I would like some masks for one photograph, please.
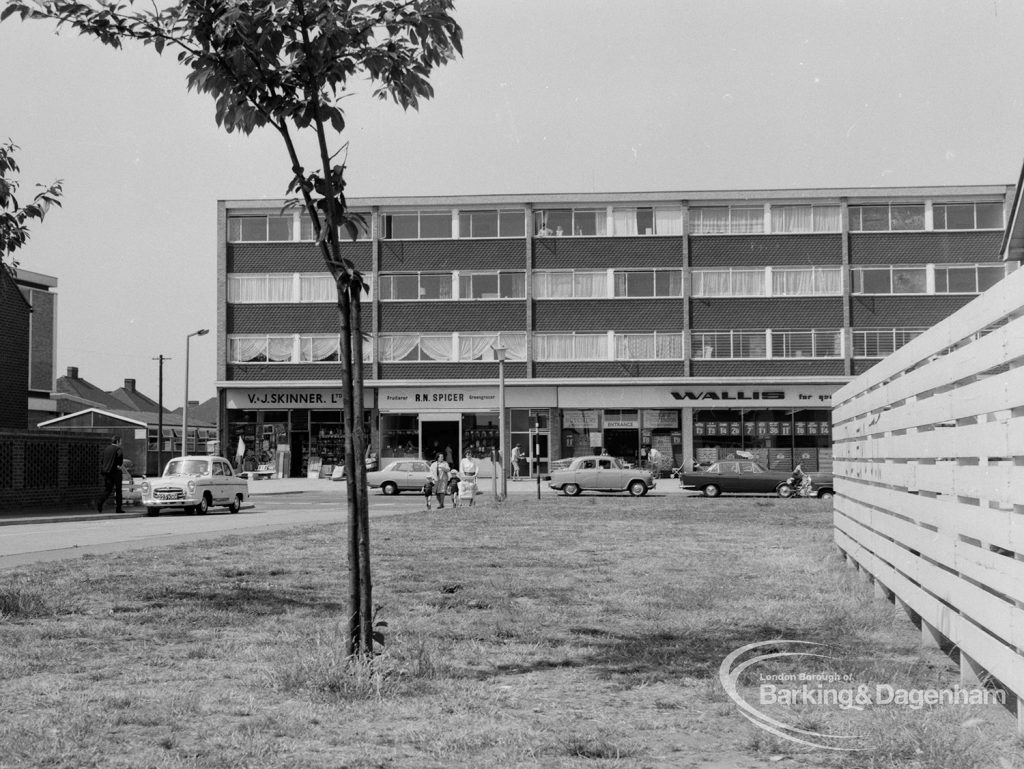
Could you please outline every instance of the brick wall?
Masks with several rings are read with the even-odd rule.
[[[14,511],[43,507],[89,505],[99,494],[103,486],[100,476],[100,465],[103,449],[110,442],[107,435],[19,430],[0,430],[0,511]]]
[[[842,264],[842,236],[838,234],[805,234],[801,235],[740,235],[692,236],[690,240],[690,253],[691,267],[697,268],[784,265],[815,265]]]
[[[312,242],[294,242],[292,243],[235,243],[227,244],[226,255],[227,272],[326,272],[327,269],[319,250]],[[368,272],[371,268],[371,246],[368,242],[342,243],[341,248],[342,256],[351,260],[360,271]]]
[[[712,299],[694,298],[692,302],[692,325],[694,330],[789,328],[839,328],[843,326],[843,297],[788,297],[784,298],[721,298]]]
[[[21,292],[5,269],[0,268],[0,356],[0,428],[25,429],[28,425],[29,338],[30,324],[30,307]]]
[[[962,295],[936,296],[918,296],[854,296],[851,301],[851,321],[853,327],[899,328],[906,327],[915,327],[919,328],[934,325],[969,303],[977,297]]]
[[[534,241],[534,268],[539,269],[560,269],[579,268],[594,269],[656,267],[681,267],[683,263],[683,241],[681,237],[638,237],[574,238],[541,238]]]
[[[535,302],[535,327],[538,332],[603,331],[609,330],[642,332],[659,331],[681,331],[684,325],[685,303],[683,299],[609,299],[591,300],[581,299],[577,300],[544,300]]]
[[[927,232],[863,233],[850,235],[850,264],[902,264],[995,262],[1000,260],[1001,231],[995,232]]]
[[[433,270],[523,270],[526,266],[526,247],[524,239],[488,239],[484,240],[462,240],[380,241],[380,270],[386,272]]]

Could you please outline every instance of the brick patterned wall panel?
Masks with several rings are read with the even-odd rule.
[[[282,364],[229,364],[227,368],[227,379],[241,384],[247,381],[340,381],[342,374],[342,367],[340,363],[299,363],[293,364],[286,363]],[[369,365],[364,363],[364,376],[369,376]]]
[[[340,318],[338,308],[333,304],[250,304],[228,305],[226,309],[226,328],[228,334],[331,334],[340,332]],[[372,328],[372,304],[363,304],[361,317],[363,329],[368,333]]]
[[[68,484],[72,486],[87,486],[96,484],[99,476],[99,468],[102,458],[102,453],[94,443],[78,442],[73,442],[68,443]]]
[[[327,268],[319,250],[312,242],[297,242],[295,243],[240,243],[226,244],[227,272],[326,272]],[[370,242],[357,243],[343,243],[341,247],[343,256],[351,260],[360,271],[369,272],[372,267],[372,254]]]
[[[843,300],[839,297],[788,297],[784,298],[755,298],[703,299],[696,298],[692,300],[692,326],[693,330],[749,329],[772,328],[784,329],[797,328],[839,328],[843,326]]]
[[[381,241],[380,252],[380,270],[385,271],[407,271],[468,269],[491,270],[521,270],[526,268],[526,241],[522,239],[467,239],[463,240]]]
[[[30,439],[25,444],[25,463],[24,486],[27,489],[57,488],[58,484],[58,472],[59,448],[56,443],[49,441],[38,441]],[[98,465],[94,469],[94,477],[98,470]]]
[[[40,290],[33,290],[30,295],[32,306],[31,319],[29,388],[41,391],[51,391],[55,384],[55,362],[54,353],[56,310],[56,294]]]
[[[850,264],[892,264],[963,263],[999,261],[1002,232],[970,232],[868,233],[850,235]]]
[[[79,507],[93,501],[102,487],[99,472],[102,451],[110,439],[105,435],[64,433],[52,433],[37,431],[0,430],[0,510],[22,510],[36,508],[73,505]]]
[[[841,234],[816,233],[799,235],[744,235],[690,236],[690,260],[692,268],[781,265],[822,265],[842,263],[842,238]]]
[[[603,377],[684,377],[684,361],[566,361],[564,362],[538,362],[535,366],[535,376],[539,378],[560,378],[585,380],[573,384],[586,384],[587,379]]]
[[[902,328],[907,327],[922,328],[934,325],[972,301],[975,297],[958,295],[954,296],[856,296],[851,299],[851,324],[856,327]]]
[[[683,267],[683,245],[681,237],[590,237],[581,238],[571,237],[567,238],[539,238],[534,241],[534,265],[536,269],[558,269],[581,268],[601,269],[629,267]]]
[[[13,488],[14,480],[14,452],[13,441],[4,439],[0,436],[0,490],[8,490]]]
[[[754,377],[777,376],[842,376],[844,372],[844,364],[842,360],[769,360],[731,361],[715,361],[693,360],[691,368],[693,377],[726,377],[745,376]]]
[[[546,300],[534,302],[535,329],[539,332],[596,331],[681,331],[684,325],[685,303],[682,299],[627,299],[619,300],[604,299],[600,300]]]
[[[30,327],[30,308],[19,289],[4,269],[0,269],[0,356],[0,428],[25,429],[28,425],[29,341]]]
[[[449,380],[485,379],[497,382],[498,374],[498,367],[496,363],[469,363],[440,362],[436,363],[381,363],[382,379],[386,380],[438,380],[440,385]],[[517,362],[505,364],[505,379],[524,379],[526,375],[525,363]]]
[[[464,331],[526,331],[526,301],[481,300],[477,301],[425,302],[380,302],[380,333]]]
[[[878,360],[870,359],[861,359],[863,360],[854,359],[852,362],[852,372],[854,376],[857,376],[864,373],[879,362]]]

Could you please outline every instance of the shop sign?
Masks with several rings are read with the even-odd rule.
[[[755,383],[749,384],[691,383],[683,380],[674,386],[657,385],[643,386],[558,386],[558,406],[562,408],[623,408],[666,409],[685,407],[743,407],[782,408],[789,407],[812,408],[827,408],[831,406],[832,395],[842,384],[775,384]]]
[[[563,411],[563,427],[567,428],[580,429],[597,430],[599,425],[598,411],[594,410],[567,409]]]
[[[640,427],[639,420],[639,415],[630,417],[622,417],[618,416],[613,418],[609,418],[605,415],[604,424],[604,429],[637,429]]]
[[[244,410],[285,410],[293,408],[332,409],[342,409],[343,397],[340,389],[326,388],[228,388],[225,392],[226,408]],[[373,406],[373,390],[365,389],[364,394],[364,407],[369,408]]]
[[[706,433],[706,423],[702,422],[694,422],[694,432],[695,436],[704,436]]]
[[[648,429],[678,429],[679,425],[679,411],[667,409],[645,409],[642,413],[644,427]]]
[[[741,422],[730,422],[730,435],[738,438],[741,434]]]

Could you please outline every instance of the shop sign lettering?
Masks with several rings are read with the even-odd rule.
[[[248,405],[340,405],[342,401],[341,393],[327,393],[280,392],[276,393],[251,393],[247,394]]]
[[[677,391],[670,392],[674,400],[784,400],[787,394],[783,391],[754,391],[750,392],[740,391],[692,391],[686,390],[681,392]]]

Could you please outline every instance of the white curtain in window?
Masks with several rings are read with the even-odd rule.
[[[269,336],[267,342],[267,354],[268,360],[276,362],[288,362],[292,360],[294,344],[292,336]]]
[[[507,360],[514,361],[524,361],[526,358],[526,333],[500,333],[500,339],[501,343],[507,350]]]
[[[637,235],[638,234],[636,209],[613,209],[613,219],[614,235],[621,236]]]
[[[497,334],[477,335],[460,334],[459,341],[459,361],[493,360],[493,353],[491,348],[498,345],[499,340]]]
[[[290,274],[281,275],[275,274],[267,276],[268,290],[268,302],[293,302],[293,276]]]
[[[731,295],[731,278],[729,270],[698,270],[693,272],[693,290],[694,296],[706,297],[727,296]]]
[[[778,233],[804,233],[813,231],[814,223],[813,209],[810,205],[804,206],[773,206],[771,213],[772,231]]]
[[[841,216],[839,206],[815,206],[813,209],[813,217],[814,221],[813,228],[815,232],[841,232]]]
[[[775,268],[772,273],[773,295],[780,296],[810,295],[815,293],[816,284],[815,279],[815,272],[812,268],[790,269]]]
[[[535,283],[538,298],[571,298],[573,294],[573,274],[569,272],[548,272],[537,274]]]
[[[604,360],[608,358],[608,339],[606,334],[581,334],[575,336],[574,343],[574,360]]]
[[[648,360],[656,357],[655,334],[615,334],[615,360]]]
[[[820,294],[837,295],[842,294],[842,272],[841,268],[816,268],[816,293]]]
[[[337,294],[335,284],[329,273],[321,275],[300,275],[300,302],[336,302]]]
[[[691,232],[695,234],[719,234],[728,232],[729,224],[729,209],[724,207],[718,208],[697,208],[691,210]]]
[[[382,362],[391,362],[403,360],[418,346],[419,336],[415,334],[396,334],[394,335],[384,335],[379,338],[380,350],[380,357]]]
[[[452,360],[452,337],[449,335],[422,335],[420,338],[420,348],[424,358],[431,360],[442,361],[447,361]]]
[[[659,235],[682,235],[682,212],[677,208],[656,208],[654,212],[655,222],[655,233]]]
[[[573,334],[539,334],[535,336],[536,356],[538,361],[573,360]]]
[[[683,357],[683,337],[682,333],[657,333],[655,336],[655,357],[658,359],[681,360]]]
[[[266,359],[266,355],[267,341],[265,337],[251,338],[236,338],[229,339],[229,344],[230,348],[229,355],[231,362],[247,362]]]
[[[594,298],[607,296],[607,274],[604,272],[578,272],[574,273],[574,281],[575,297],[580,298]]]
[[[757,269],[759,270],[732,270],[733,296],[760,296],[765,294],[765,270]]]
[[[336,336],[331,337],[307,337],[302,339],[301,352],[301,360],[306,361],[336,361],[340,359],[340,339]]]
[[[729,232],[734,234],[761,233],[764,231],[764,210],[761,206],[756,208],[735,208],[731,209],[730,225]]]

